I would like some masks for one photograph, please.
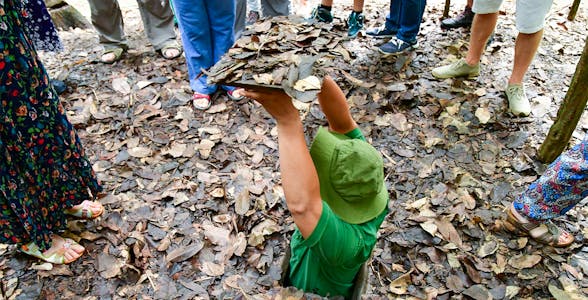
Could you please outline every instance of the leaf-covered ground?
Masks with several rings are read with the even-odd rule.
[[[94,30],[73,30],[60,33],[68,51],[59,54],[45,53],[41,56],[51,76],[64,79],[69,86],[62,99],[108,196],[101,200],[108,210],[96,221],[69,221],[71,236],[82,241],[88,252],[83,258],[65,267],[38,263],[6,245],[0,245],[0,299],[213,299],[232,298],[255,299],[301,297],[295,291],[278,288],[281,259],[294,226],[285,208],[278,170],[275,124],[259,106],[246,100],[234,102],[219,94],[212,108],[205,112],[192,109],[184,59],[166,61],[157,55],[144,37],[138,11],[133,8],[134,1],[122,1],[131,50],[122,61],[111,66],[97,63],[100,51]],[[557,223],[573,233],[577,241],[567,249],[555,249],[500,231],[499,220],[506,205],[546,168],[536,161],[536,150],[543,141],[568,87],[588,32],[588,9],[581,7],[575,22],[566,21],[570,1],[556,1],[548,17],[542,46],[527,75],[527,92],[533,104],[533,114],[527,118],[509,117],[503,91],[511,69],[515,32],[513,3],[505,3],[494,37],[485,54],[481,76],[475,80],[435,80],[430,73],[431,68],[463,56],[468,42],[468,30],[442,31],[439,25],[443,2],[430,0],[421,29],[419,51],[394,59],[382,59],[374,47],[382,42],[364,37],[342,43],[353,56],[336,77],[349,98],[353,114],[368,138],[385,158],[386,179],[391,197],[390,213],[383,225],[371,264],[367,298],[430,299],[585,299],[588,292],[588,208],[581,204]],[[315,103],[298,103],[309,137],[324,121]],[[380,26],[386,14],[387,1],[366,1],[367,27]],[[335,4],[335,15],[345,19],[351,1]],[[588,120],[582,119],[571,143],[577,142],[588,128]],[[462,3],[454,3],[452,14],[461,9]]]

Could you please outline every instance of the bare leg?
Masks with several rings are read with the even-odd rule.
[[[364,0],[354,0],[353,9],[353,10],[357,12],[361,12],[363,9],[364,4]]]
[[[470,46],[466,58],[466,63],[472,66],[477,65],[485,48],[486,43],[488,39],[494,30],[497,22],[498,13],[493,13],[489,14],[476,14],[473,21],[472,26],[470,41]]]
[[[515,47],[515,52],[513,70],[510,78],[508,84],[521,84],[524,76],[534,57],[541,41],[543,33],[543,29],[535,33],[529,34],[519,33],[516,40]]]
[[[473,5],[473,0],[467,0],[466,8],[470,8],[471,9]]]
[[[328,6],[332,6],[333,2],[333,0],[322,0],[321,3],[321,5]]]

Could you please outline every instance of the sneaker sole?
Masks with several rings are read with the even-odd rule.
[[[444,79],[457,78],[461,78],[474,79],[478,77],[479,75],[479,73],[472,74],[459,76],[440,76],[432,72],[433,77],[434,77],[438,79]]]
[[[367,34],[366,32],[366,35],[373,38],[384,39],[388,38],[392,38],[396,36],[396,34],[392,35],[375,35]]]

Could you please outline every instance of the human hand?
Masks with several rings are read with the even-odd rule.
[[[267,112],[275,118],[278,123],[282,123],[292,121],[300,121],[299,113],[295,106],[293,105],[291,97],[287,95],[284,91],[272,90],[263,90],[247,89],[241,93],[246,97],[254,100],[261,104]]]

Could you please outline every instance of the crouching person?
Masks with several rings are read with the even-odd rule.
[[[387,213],[388,193],[384,182],[383,161],[378,151],[367,142],[351,116],[344,94],[334,81],[328,77],[323,80],[322,89],[317,98],[329,124],[329,128],[320,128],[308,152],[301,119],[289,96],[282,92],[270,92],[258,90],[247,90],[243,96],[256,100],[277,120],[280,168],[287,207],[292,215],[297,228],[292,236],[288,283],[304,291],[330,297],[341,296],[350,299],[355,278],[362,265],[368,260],[377,240],[377,232]]]

